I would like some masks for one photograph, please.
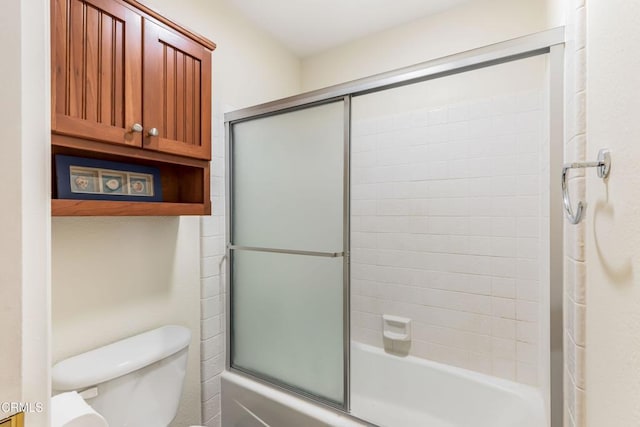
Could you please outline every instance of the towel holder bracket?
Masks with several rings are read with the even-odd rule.
[[[601,149],[598,153],[598,159],[594,162],[579,162],[567,163],[563,165],[562,174],[562,185],[563,201],[565,213],[568,220],[572,224],[577,224],[582,220],[586,203],[580,201],[574,214],[573,210],[572,210],[567,180],[569,169],[579,169],[595,167],[597,171],[598,177],[604,179],[608,178],[611,168],[611,160],[610,151],[607,149]]]

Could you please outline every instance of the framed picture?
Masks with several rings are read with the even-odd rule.
[[[153,167],[63,155],[56,155],[55,158],[57,191],[59,199],[109,200],[124,201],[137,201],[158,202],[162,201],[162,191],[159,168]]]

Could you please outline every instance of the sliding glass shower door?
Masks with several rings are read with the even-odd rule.
[[[230,263],[231,285],[231,365],[239,370],[343,408],[345,399],[345,384],[344,377],[347,346],[345,327],[345,234],[348,227],[345,199],[348,134],[345,127],[345,114],[349,104],[341,98],[337,101],[236,123],[232,126],[230,143],[231,197]]]

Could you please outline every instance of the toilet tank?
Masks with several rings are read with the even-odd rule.
[[[110,427],[166,427],[176,415],[182,391],[187,366],[188,348],[191,338],[189,329],[179,326],[169,325],[140,334],[64,360],[56,364],[52,370],[52,387],[55,393],[73,391],[83,392],[86,401],[107,420]]]

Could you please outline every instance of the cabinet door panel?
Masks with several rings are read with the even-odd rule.
[[[52,23],[54,30],[52,42],[53,68],[52,72],[53,98],[52,130],[56,133],[113,143],[137,146],[142,146],[142,134],[130,132],[133,123],[142,123],[142,67],[141,63],[142,17],[123,5],[109,0],[52,0]]]
[[[145,21],[144,26],[145,49],[144,68],[144,120],[146,129],[157,128],[158,136],[145,136],[145,148],[201,159],[210,159],[211,119],[211,53],[200,45],[150,21]]]

